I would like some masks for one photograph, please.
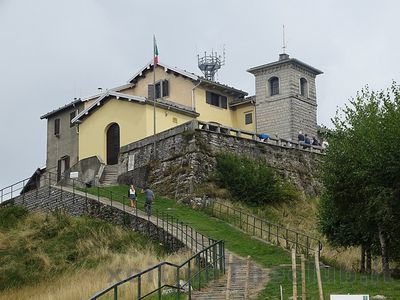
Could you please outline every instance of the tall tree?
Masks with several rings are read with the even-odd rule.
[[[385,91],[375,92],[366,87],[360,91],[350,104],[339,110],[333,119],[334,129],[331,134],[329,141],[330,145],[323,163],[323,179],[325,191],[320,208],[320,228],[332,244],[343,246],[359,245],[364,248],[366,253],[379,253],[382,257],[383,270],[385,274],[389,273],[389,259],[399,259],[400,237],[400,155],[399,147],[400,143],[400,86],[393,83],[391,87]]]

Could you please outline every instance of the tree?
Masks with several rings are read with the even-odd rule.
[[[385,91],[375,92],[366,87],[359,92],[355,98],[351,100],[349,105],[338,111],[332,120],[334,125],[329,141],[330,145],[326,154],[323,165],[323,180],[325,191],[321,201],[320,212],[320,229],[330,242],[336,245],[344,246],[361,245],[368,253],[381,254],[384,273],[389,275],[389,259],[399,260],[400,236],[400,155],[399,147],[400,143],[400,86],[393,83],[391,87]]]

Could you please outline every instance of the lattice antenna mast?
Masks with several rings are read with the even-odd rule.
[[[206,79],[211,81],[215,81],[215,76],[218,71],[225,63],[225,46],[223,52],[223,57],[222,57],[212,50],[210,55],[206,53],[208,52],[204,52],[204,56],[202,57],[201,58],[198,54],[198,66],[204,75]]]

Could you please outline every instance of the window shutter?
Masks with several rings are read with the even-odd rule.
[[[155,84],[155,97],[156,99],[161,98],[161,83],[159,82]]]
[[[212,97],[211,94],[212,96],[211,92],[207,91],[206,92],[206,102],[207,104],[211,104],[211,99]]]
[[[54,135],[58,136],[60,133],[60,119],[55,119],[54,122]]]
[[[148,98],[152,100],[154,99],[154,85],[150,84],[148,86]]]
[[[168,80],[163,80],[162,83],[162,95],[163,97],[168,96],[169,96],[169,84]]]
[[[227,109],[227,97],[225,96],[220,96],[221,106],[223,108]]]

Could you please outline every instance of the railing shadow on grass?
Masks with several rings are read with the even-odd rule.
[[[179,265],[167,262],[163,262],[146,270],[119,281],[89,299],[99,299],[105,297],[115,299],[123,299],[127,297],[137,299],[180,299],[187,296],[191,300],[192,290],[204,287],[207,283],[220,277],[225,273],[225,249],[224,242],[214,240],[198,232],[188,225],[166,213],[156,210],[152,217],[154,224],[177,238],[195,253],[192,257]],[[67,194],[84,198],[87,203],[88,198],[104,204],[104,197],[108,200],[107,205],[129,212],[126,203],[130,200],[127,196],[99,187],[90,190],[83,181],[63,177],[53,173],[47,172],[35,186],[35,188],[25,189],[30,178],[25,179],[0,190],[0,204],[19,197],[25,206],[25,198],[28,202],[32,198],[36,200],[40,197],[39,188],[48,189],[48,197],[52,194],[53,188],[58,190],[58,201],[62,204]],[[137,217],[143,217],[144,212],[135,207],[131,212]],[[151,289],[150,287],[156,278],[157,284]],[[128,283],[136,286],[133,293],[132,286],[128,287]],[[150,222],[149,215],[146,220]],[[170,272],[166,272],[169,267]],[[165,275],[169,273],[174,275]]]
[[[206,211],[213,216],[223,220],[242,230],[251,235],[271,243],[289,250],[294,248],[298,254],[304,254],[308,257],[316,254],[319,256],[322,249],[322,244],[320,240],[316,238],[286,227],[273,223],[250,214],[244,211],[214,200],[206,206]]]

